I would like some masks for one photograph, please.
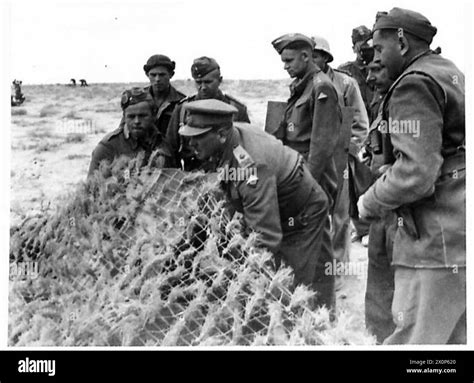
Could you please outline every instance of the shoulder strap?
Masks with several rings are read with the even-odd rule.
[[[234,148],[233,153],[234,156],[238,163],[239,167],[243,168],[247,168],[254,164],[255,163],[247,151],[240,145],[239,145]]]

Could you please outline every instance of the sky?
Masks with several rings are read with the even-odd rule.
[[[337,65],[354,59],[350,35],[353,27],[364,24],[372,28],[376,12],[398,6],[415,10],[427,16],[438,29],[432,47],[442,46],[444,57],[452,59],[463,71],[466,67],[466,50],[472,47],[471,34],[467,32],[472,22],[468,2],[457,1],[443,2],[389,1],[382,0],[345,2],[321,0],[261,1],[256,0],[220,1],[211,0],[100,1],[85,1],[78,2],[18,1],[6,3],[10,49],[10,77],[22,79],[24,84],[49,83],[67,83],[70,78],[84,78],[89,82],[130,82],[147,80],[142,68],[149,56],[159,53],[169,55],[177,64],[175,79],[190,79],[190,67],[194,58],[201,56],[214,57],[219,63],[225,79],[278,79],[287,77],[279,57],[270,42],[284,33],[298,32],[310,35],[320,35],[328,39]]]

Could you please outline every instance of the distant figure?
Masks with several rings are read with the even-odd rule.
[[[22,104],[25,100],[25,98],[21,91],[21,86],[22,82],[23,81],[14,79],[12,83],[11,92],[11,106],[18,106]]]
[[[86,80],[84,79],[80,79],[80,86],[83,87],[87,87],[88,85]]]
[[[69,86],[71,86],[75,87],[76,85],[76,81],[73,77],[72,79],[71,77]]]

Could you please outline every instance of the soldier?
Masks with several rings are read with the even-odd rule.
[[[356,60],[341,64],[338,69],[348,72],[355,78],[359,86],[359,88],[367,110],[368,110],[369,104],[372,99],[374,88],[365,82],[368,74],[367,65],[373,60],[373,48],[367,43],[371,39],[372,33],[366,26],[362,25],[353,29],[351,38],[353,46],[352,47],[353,51],[356,55]]]
[[[170,121],[166,138],[166,143],[175,163],[173,165],[188,171],[201,168],[204,164],[196,158],[190,149],[186,138],[180,136],[178,133],[180,126],[184,125],[186,115],[184,107],[186,103],[198,100],[207,99],[217,99],[227,103],[236,107],[238,111],[233,120],[249,123],[250,121],[246,106],[227,94],[224,94],[220,89],[222,78],[219,65],[213,58],[205,57],[196,58],[191,67],[191,74],[195,82],[197,90],[197,94],[183,99],[177,106]]]
[[[22,104],[25,100],[26,99],[22,92],[21,88],[22,82],[21,80],[16,80],[16,79],[12,82],[11,91],[11,106],[18,106]]]
[[[329,63],[333,61],[333,57],[327,40],[319,36],[311,37],[315,44],[313,52],[313,59],[316,64],[332,81],[338,93],[338,98],[341,106],[354,107],[354,117],[351,125],[349,155],[357,160],[358,153],[362,145],[366,138],[369,124],[367,112],[357,83],[349,74],[338,69],[332,69]],[[336,206],[332,218],[332,223],[334,256],[336,260],[344,262],[349,262],[350,242],[349,192],[349,183],[348,170],[346,167],[343,184],[336,201]]]
[[[219,100],[209,99],[186,103],[187,119],[186,124],[180,128],[179,134],[190,138],[189,143],[197,158],[215,165],[213,171],[221,169],[234,169],[233,174],[240,174],[241,178],[231,179],[222,176],[222,187],[228,196],[235,211],[242,213],[245,226],[259,233],[258,244],[274,254],[277,267],[283,261],[293,268],[295,276],[294,285],[303,283],[318,292],[318,304],[334,308],[334,276],[325,274],[325,264],[332,261],[325,253],[320,251],[324,229],[329,227],[328,208],[328,201],[324,191],[314,179],[305,165],[302,156],[269,134],[245,124],[240,125],[232,123],[232,115],[238,112],[235,107]]]
[[[368,113],[369,105],[373,98],[374,91],[373,86],[367,84],[366,80],[368,73],[367,67],[368,63],[372,61],[373,57],[373,48],[367,43],[371,39],[372,33],[366,26],[362,25],[353,29],[351,38],[353,46],[352,47],[353,51],[356,55],[356,60],[340,65],[339,69],[350,73],[357,82]],[[368,235],[370,223],[363,220],[361,222],[358,218],[356,213],[352,218],[352,222],[354,226],[355,231],[352,237],[352,241],[361,241],[365,247],[368,243]],[[363,182],[363,175],[357,173],[352,175],[355,182]],[[363,168],[362,164],[355,162],[354,169]],[[357,161],[353,156],[350,160]],[[350,210],[356,210],[353,206]],[[370,124],[373,121],[369,120]]]
[[[312,58],[314,43],[309,37],[298,33],[284,35],[271,42],[275,50],[279,53],[285,69],[294,80],[290,86],[291,95],[288,101],[282,123],[284,132],[283,143],[298,151],[308,162],[308,166],[315,179],[327,193],[332,211],[337,194],[338,184],[334,154],[341,127],[342,117],[336,89],[329,78],[315,64]]]
[[[365,296],[365,321],[367,329],[376,336],[377,343],[382,343],[396,329],[392,317],[391,311],[394,289],[394,272],[391,266],[393,243],[396,226],[392,215],[385,218],[377,219],[371,222],[369,231],[367,284]],[[382,176],[387,167],[384,163],[382,145],[379,128],[382,117],[381,105],[384,97],[393,82],[389,79],[386,67],[373,62],[368,65],[368,73],[367,82],[373,85],[375,90],[374,98],[371,104],[371,113],[380,117],[375,117],[370,129],[367,145],[371,160],[371,170],[376,178]]]
[[[147,62],[143,67],[144,71],[150,82],[150,86],[145,88],[150,94],[156,105],[156,124],[162,136],[164,138],[173,112],[177,104],[186,96],[173,87],[170,83],[171,78],[174,76],[175,64],[168,56],[158,54],[150,57]],[[120,123],[119,128],[126,130],[127,128],[123,118]]]
[[[83,87],[87,87],[88,85],[86,80],[84,79],[80,79],[80,86]]]
[[[394,81],[383,101],[383,128],[384,154],[388,168],[359,200],[358,205],[361,217],[377,217],[396,213],[398,226],[394,238],[392,263],[395,269],[395,288],[392,311],[396,329],[383,343],[388,344],[429,344],[466,343],[466,274],[465,161],[465,102],[464,75],[452,62],[431,51],[429,47],[437,30],[423,14],[394,7],[389,13],[381,12],[377,14],[373,38],[375,53],[374,62],[386,67],[389,78]],[[391,144],[391,150],[385,150]]]
[[[145,152],[146,160],[153,151],[161,147],[162,137],[156,124],[156,105],[148,89],[136,88],[132,88],[131,90],[127,90],[122,94],[121,105],[123,112],[123,121],[125,122],[127,129],[119,128],[105,136],[99,143],[93,152],[88,174],[88,178],[98,169],[101,162],[106,161],[111,162],[116,158],[121,156],[134,157],[141,152]],[[164,158],[160,158],[157,162],[157,166],[165,166]]]

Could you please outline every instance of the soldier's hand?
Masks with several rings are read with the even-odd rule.
[[[359,219],[372,220],[376,218],[369,210],[368,211],[364,205],[364,201],[365,193],[364,195],[360,196],[357,203],[358,213],[359,211]]]

